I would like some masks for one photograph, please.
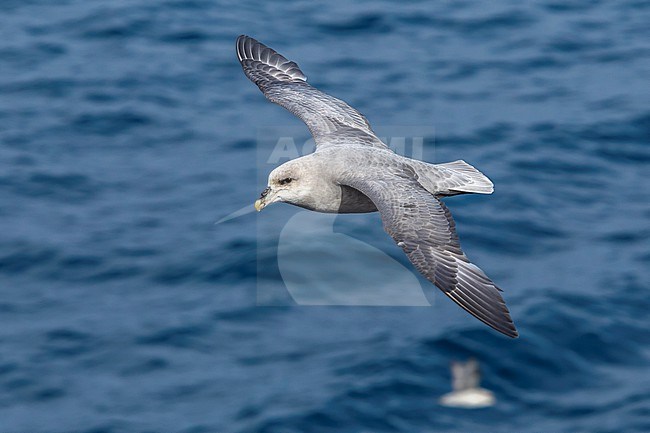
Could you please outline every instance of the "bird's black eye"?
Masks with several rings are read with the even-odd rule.
[[[289,177],[284,179],[283,179],[279,181],[280,186],[281,185],[284,185],[290,183],[293,179]]]

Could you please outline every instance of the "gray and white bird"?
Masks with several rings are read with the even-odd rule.
[[[466,363],[458,362],[452,362],[451,367],[453,391],[442,396],[439,401],[442,406],[471,409],[488,407],[494,405],[496,400],[492,392],[479,386],[481,377],[478,361],[471,357]]]
[[[462,251],[451,214],[440,198],[467,193],[491,194],[494,186],[486,176],[462,160],[441,164],[431,164],[398,155],[377,137],[364,116],[344,102],[312,87],[298,65],[253,38],[242,35],[236,41],[237,56],[247,77],[257,85],[267,99],[289,110],[307,125],[315,141],[315,152],[284,163],[270,173],[267,186],[254,206],[258,212],[271,203],[282,202],[319,212],[332,213],[361,213],[379,211],[385,230],[405,253],[417,270],[462,308],[497,331],[514,338],[519,336],[499,289]]]

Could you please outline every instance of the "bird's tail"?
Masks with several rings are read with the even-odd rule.
[[[456,179],[466,179],[462,184],[451,186],[450,190],[460,193],[467,193],[490,194],[494,192],[494,186],[490,179],[474,167],[462,160],[459,160],[442,164],[437,164],[436,167],[442,167],[451,170],[460,175]]]
[[[420,161],[411,163],[417,174],[419,183],[426,189],[433,194],[437,196],[450,196],[467,193],[490,194],[494,191],[493,184],[485,175],[469,164],[461,160],[440,164],[432,164]]]

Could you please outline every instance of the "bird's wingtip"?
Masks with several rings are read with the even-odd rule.
[[[503,334],[511,338],[515,339],[519,337],[519,333],[517,329],[514,326],[514,324],[512,324],[512,329],[508,329],[507,331],[509,332],[505,332],[501,331]]]

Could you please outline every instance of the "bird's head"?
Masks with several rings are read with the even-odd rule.
[[[271,172],[268,179],[268,186],[261,194],[260,198],[255,202],[255,210],[260,211],[265,207],[276,202],[283,202],[305,207],[311,201],[310,192],[312,189],[313,180],[309,175],[303,164],[296,160],[292,160],[278,167]]]

